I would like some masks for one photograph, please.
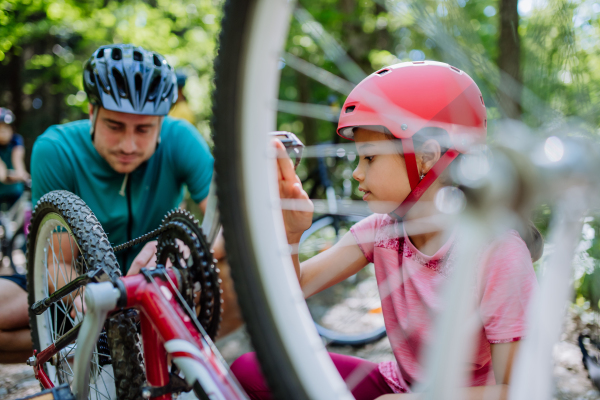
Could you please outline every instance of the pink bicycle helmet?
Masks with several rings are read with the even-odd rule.
[[[467,151],[473,144],[485,142],[487,131],[486,110],[481,92],[471,77],[459,69],[444,63],[431,61],[416,61],[396,64],[382,69],[372,74],[357,85],[347,98],[342,108],[337,131],[339,135],[350,140],[354,140],[354,127],[384,127],[395,137],[401,140],[410,184],[412,191],[400,206],[391,214],[395,217],[401,219],[427,189],[458,155]],[[418,172],[412,136],[425,127],[438,127],[448,132],[452,146],[421,180]]]

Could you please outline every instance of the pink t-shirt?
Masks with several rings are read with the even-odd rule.
[[[422,348],[433,342],[433,319],[443,308],[441,302],[441,287],[452,270],[455,239],[451,238],[432,256],[424,255],[411,243],[403,229],[395,220],[385,214],[374,214],[353,226],[351,230],[358,244],[368,261],[374,263],[387,333],[397,362],[380,363],[379,369],[390,386],[396,393],[409,392],[412,385],[423,380],[421,362]],[[499,240],[490,245],[482,256],[473,295],[478,308],[481,324],[481,328],[478,334],[478,347],[471,364],[472,376],[471,386],[495,384],[491,364],[491,343],[505,343],[519,340],[525,334],[525,315],[529,301],[537,283],[529,252],[524,242],[516,231],[509,231]]]

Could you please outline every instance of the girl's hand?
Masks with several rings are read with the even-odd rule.
[[[307,193],[303,190],[301,182],[294,170],[294,166],[292,161],[287,154],[284,146],[281,141],[274,139],[273,143],[277,151],[278,177],[280,197],[283,200],[288,199],[293,201],[287,202],[283,201],[282,211],[288,242],[290,244],[299,242],[299,239],[303,232],[311,226],[314,206]]]

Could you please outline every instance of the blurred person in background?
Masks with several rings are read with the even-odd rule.
[[[20,274],[0,275],[0,363],[6,363],[21,362],[31,355],[32,347],[28,324],[26,289],[26,276]],[[22,136],[14,132],[13,125],[15,121],[15,117],[11,110],[4,108],[0,108],[0,207],[2,211],[7,211],[19,198],[22,194],[24,189],[23,182],[30,180],[25,167],[25,148]]]
[[[185,86],[187,81],[187,75],[181,71],[176,73],[178,92],[177,100],[173,107],[169,113],[170,117],[186,120],[193,125],[197,124],[196,123],[195,116],[189,106],[186,98],[183,92]]]
[[[22,183],[29,179],[29,175],[26,170],[25,165],[25,150],[23,137],[13,131],[13,125],[15,121],[15,117],[11,110],[4,108],[0,108],[0,202],[2,210],[6,211],[16,202],[23,192],[24,188]]]

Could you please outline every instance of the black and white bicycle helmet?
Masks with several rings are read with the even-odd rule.
[[[113,111],[135,114],[165,116],[177,99],[177,89],[175,72],[162,55],[130,44],[105,45],[96,50],[84,66],[83,81],[85,91],[91,104]]]
[[[0,123],[4,123],[8,125],[9,125],[15,122],[15,116],[11,110],[7,108],[0,107]]]

